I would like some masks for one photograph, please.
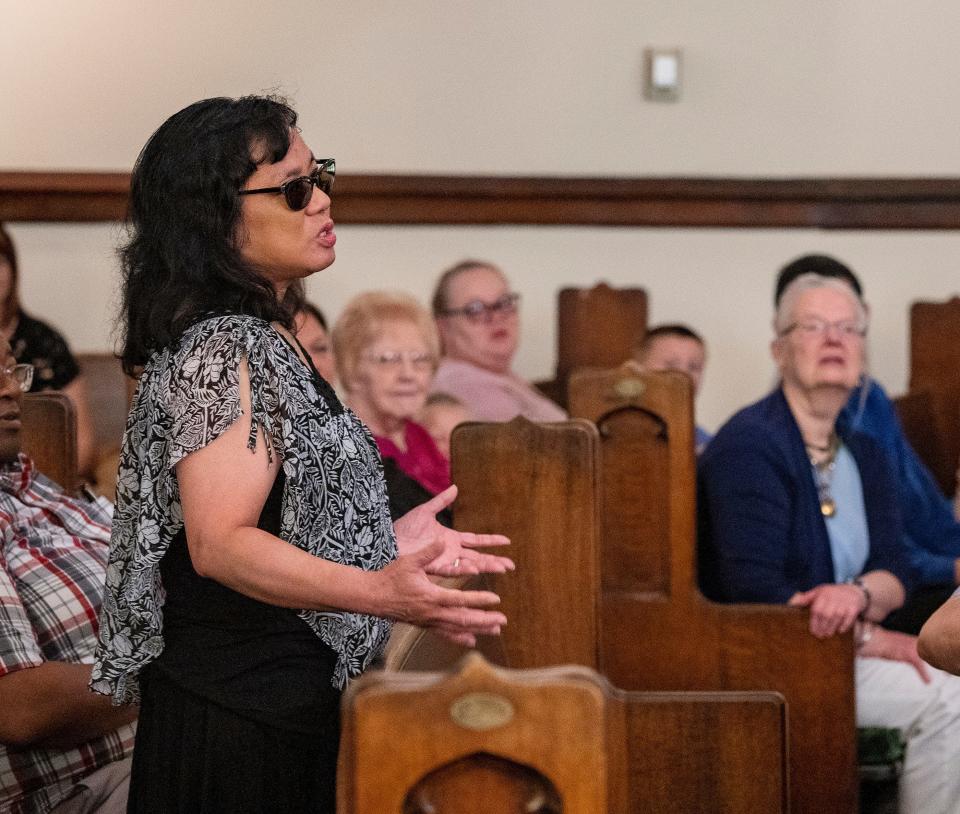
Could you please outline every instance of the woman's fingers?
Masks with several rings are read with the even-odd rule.
[[[509,537],[498,534],[477,533],[469,532],[459,532],[461,545],[472,548],[478,548],[509,545],[510,541]]]
[[[452,504],[456,498],[459,489],[455,484],[434,496],[429,500],[422,504],[419,508],[424,509],[435,515]]]

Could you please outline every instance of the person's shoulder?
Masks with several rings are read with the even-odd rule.
[[[698,470],[701,474],[716,470],[727,470],[749,461],[756,461],[759,457],[771,463],[790,457],[790,444],[789,411],[781,392],[777,390],[767,396],[739,410],[717,431],[698,458]]]
[[[62,339],[62,334],[50,324],[23,311],[20,311],[17,318],[17,331],[47,334]]]
[[[221,314],[207,316],[195,322],[184,331],[180,343],[181,347],[192,343],[203,342],[213,338],[247,336],[262,338],[274,335],[276,331],[268,321],[257,317],[241,314]]]
[[[759,441],[769,437],[778,435],[782,427],[783,411],[781,391],[775,391],[763,398],[741,409],[722,425],[711,441],[711,447],[718,442],[727,443],[736,439]]]

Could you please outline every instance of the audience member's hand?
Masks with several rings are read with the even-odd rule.
[[[788,601],[788,605],[798,607],[808,607],[810,611],[810,632],[819,638],[826,638],[837,633],[844,633],[851,628],[864,608],[864,595],[862,590],[854,585],[846,584],[822,584],[808,591],[795,593]]]
[[[452,504],[457,494],[457,487],[454,484],[428,501],[415,508],[393,523],[400,553],[409,554],[419,551],[424,547],[438,541],[443,543],[440,554],[426,565],[427,573],[440,576],[455,576],[482,573],[503,573],[514,569],[514,563],[509,558],[480,552],[475,548],[507,545],[510,541],[506,536],[495,534],[479,534],[455,531],[444,526],[437,521],[436,514]]]
[[[928,666],[920,657],[917,650],[917,637],[908,634],[887,630],[878,626],[874,626],[870,639],[863,644],[857,655],[874,657],[903,662],[910,664],[916,669],[925,684],[931,681]]]
[[[498,635],[507,621],[503,613],[487,609],[501,602],[494,592],[452,589],[440,586],[429,579],[426,567],[442,556],[445,547],[442,540],[437,540],[412,553],[402,554],[378,574],[383,581],[377,598],[382,615],[417,626],[432,629],[438,634],[458,644],[471,647],[475,645],[477,635]]]

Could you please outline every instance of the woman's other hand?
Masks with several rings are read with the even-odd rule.
[[[457,496],[457,487],[453,485],[431,499],[412,510],[393,522],[400,556],[415,553],[435,543],[443,543],[437,548],[438,554],[424,565],[426,573],[438,576],[455,576],[482,573],[503,573],[514,570],[514,563],[509,558],[480,552],[474,549],[509,544],[510,540],[502,535],[461,532],[445,527],[437,521],[436,514],[451,505]]]
[[[488,591],[462,590],[440,586],[430,580],[428,568],[446,556],[446,543],[439,538],[411,553],[403,553],[378,574],[382,581],[379,596],[382,607],[378,609],[378,614],[421,627],[431,629],[442,636],[464,646],[475,647],[477,635],[497,635],[508,620],[503,613],[488,609],[500,603],[499,595]]]
[[[863,591],[853,584],[822,584],[808,591],[795,593],[788,601],[788,605],[796,607],[808,607],[810,611],[810,632],[818,638],[825,638],[850,630],[860,614],[864,611],[865,599]]]
[[[910,664],[916,669],[924,683],[929,683],[931,679],[927,665],[921,658],[917,649],[917,637],[908,634],[887,630],[878,626],[874,626],[870,638],[858,649],[858,655],[866,657],[873,657],[904,662]]]

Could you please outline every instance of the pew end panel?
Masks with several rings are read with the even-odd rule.
[[[567,666],[524,670],[498,670],[473,653],[448,674],[371,672],[354,683],[345,693],[338,787],[338,814],[382,814],[386,812],[456,814],[496,811],[632,814],[637,811],[694,813],[761,814],[787,811],[786,718],[784,699],[774,693],[635,693],[618,690],[589,668]]]
[[[609,368],[620,364],[630,358],[643,339],[647,329],[648,299],[646,291],[641,288],[615,288],[604,282],[599,282],[591,288],[568,287],[559,290],[557,311],[558,329],[557,365],[555,377],[551,382],[538,383],[538,387],[560,404],[566,404],[568,379],[575,370],[582,368]]]
[[[602,447],[603,477],[602,559],[605,577],[601,600],[601,662],[604,673],[618,686],[631,690],[666,691],[770,690],[780,692],[787,702],[789,713],[791,803],[795,812],[855,812],[857,804],[857,778],[852,634],[821,642],[809,633],[807,612],[782,606],[713,604],[699,591],[697,571],[695,467],[692,388],[685,375],[673,373],[641,373],[626,367],[610,371],[580,371],[570,379],[570,413],[597,423]]]
[[[38,471],[57,483],[68,493],[75,493],[79,487],[76,411],[68,396],[58,392],[48,391],[24,394],[22,406],[22,449],[34,462]]]
[[[957,487],[956,473],[960,457],[960,297],[955,296],[943,302],[919,301],[912,303],[910,310],[910,362],[909,393],[927,391],[932,411],[938,451],[931,468],[945,494],[952,497]]]
[[[569,667],[503,673],[492,668],[476,655],[470,655],[454,675],[422,673],[371,673],[352,684],[345,695],[338,789],[338,814],[369,814],[429,812],[452,814],[493,810],[521,810],[561,814],[594,814],[607,808],[608,789],[604,683],[588,669]]]
[[[593,425],[580,421],[538,424],[519,418],[504,424],[464,424],[455,429],[452,440],[453,479],[461,490],[453,511],[457,529],[508,535],[512,542],[504,552],[516,561],[516,573],[486,576],[490,589],[499,594],[509,623],[502,637],[506,667],[539,667],[568,662],[597,668],[598,536],[597,434]]]

